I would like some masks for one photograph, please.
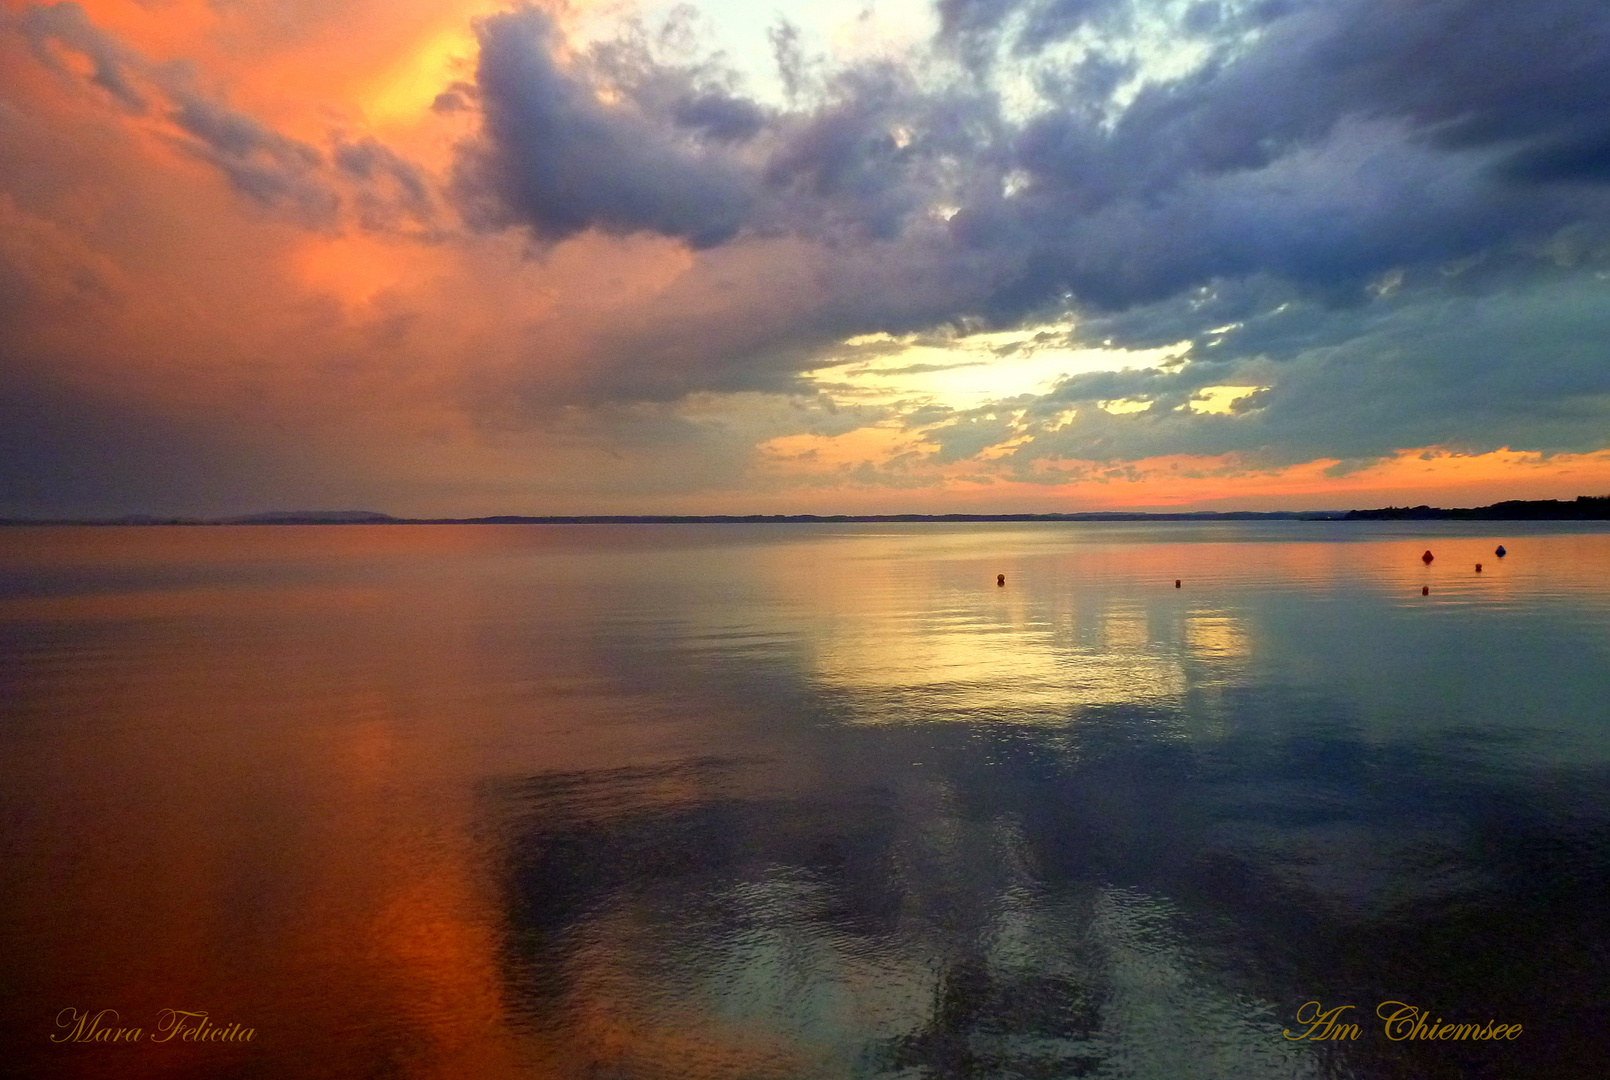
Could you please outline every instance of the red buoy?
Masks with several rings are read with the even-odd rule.
[[[1181,579],[1176,579],[1174,584],[1177,589],[1181,587]]]
[[[1475,566],[1475,571],[1478,573],[1482,572],[1482,564],[1478,562]]]
[[[1422,596],[1429,595],[1429,586],[1422,586]]]
[[[1429,565],[1433,561],[1434,556],[1428,548],[1421,557],[1423,562]]]
[[[997,574],[997,583],[998,587],[1004,587],[1005,581],[1005,574]]]

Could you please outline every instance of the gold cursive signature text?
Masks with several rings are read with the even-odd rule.
[[[115,1009],[103,1009],[91,1014],[87,1009],[82,1013],[70,1007],[61,1010],[57,1015],[55,1021],[57,1028],[67,1030],[50,1035],[50,1041],[58,1043],[75,1042],[138,1042],[141,1038],[143,1029],[118,1027],[121,1018]]]
[[[1429,1011],[1398,1001],[1386,1001],[1377,1006],[1376,1015],[1384,1021],[1384,1033],[1389,1040],[1397,1042],[1409,1040],[1440,1041],[1472,1041],[1515,1040],[1522,1032],[1522,1024],[1500,1024],[1490,1019],[1485,1023],[1446,1023],[1440,1018],[1433,1018]],[[1296,1013],[1297,1024],[1306,1026],[1295,1034],[1291,1028],[1283,1030],[1284,1038],[1293,1041],[1357,1040],[1361,1033],[1358,1024],[1347,1022],[1346,1014],[1354,1006],[1340,1005],[1326,1009],[1317,1001],[1308,1001]]]
[[[1391,1041],[1418,1040],[1468,1040],[1472,1041],[1513,1040],[1522,1033],[1522,1024],[1498,1024],[1491,1019],[1484,1025],[1477,1023],[1445,1024],[1440,1017],[1432,1021],[1429,1011],[1397,1001],[1386,1001],[1377,1006],[1377,1015],[1385,1021],[1385,1034]]]
[[[1359,1037],[1360,1029],[1356,1024],[1342,1023],[1342,1014],[1354,1007],[1350,1005],[1339,1005],[1325,1011],[1318,1001],[1309,1001],[1297,1010],[1297,1023],[1309,1025],[1301,1034],[1293,1035],[1290,1029],[1284,1029],[1283,1034],[1286,1039],[1296,1041],[1306,1040],[1313,1041],[1348,1039],[1355,1040]]]
[[[69,1007],[61,1010],[54,1019],[59,1032],[50,1035],[50,1041],[58,1043],[131,1043],[144,1041],[157,1044],[172,1042],[251,1042],[256,1030],[238,1023],[214,1024],[207,1011],[164,1009],[159,1013],[156,1026],[147,1039],[143,1027],[121,1027],[118,1010],[104,1009],[94,1012]]]

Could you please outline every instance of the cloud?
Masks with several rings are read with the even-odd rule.
[[[402,230],[410,221],[428,229],[436,220],[436,199],[430,178],[420,166],[406,159],[370,135],[351,142],[338,138],[332,155],[335,167],[360,183],[352,196],[361,226],[373,231]]]
[[[765,113],[753,102],[718,91],[709,91],[682,96],[672,106],[671,115],[675,122],[682,127],[692,129],[721,142],[740,142],[752,138],[760,132],[766,121]]]
[[[671,235],[701,249],[782,232],[839,245],[902,241],[948,219],[949,248],[926,244],[927,255],[953,264],[991,262],[998,271],[994,291],[979,308],[949,313],[1010,324],[1061,304],[1113,312],[1227,279],[1270,277],[1335,302],[1354,302],[1373,277],[1394,267],[1432,265],[1544,239],[1575,222],[1610,217],[1610,192],[1597,185],[1604,145],[1597,103],[1610,61],[1590,44],[1610,33],[1602,6],[1587,0],[1544,0],[1547,18],[1483,0],[1446,0],[1409,6],[1366,3],[1201,4],[1177,9],[1113,0],[948,0],[940,5],[942,42],[972,41],[975,80],[936,79],[918,63],[863,62],[794,88],[795,109],[771,114],[733,90],[736,77],[712,64],[669,65],[645,47],[612,46],[560,62],[565,43],[550,17],[529,7],[483,21],[477,81],[485,130],[462,151],[459,202],[485,228],[523,223],[548,241],[589,229]],[[1016,121],[1001,112],[1001,87],[1025,52],[1038,55],[1068,36],[1085,36],[1075,58],[1035,59],[1036,106]],[[1198,42],[1202,54],[1183,72],[1163,73],[1137,28],[1163,17],[1178,40]],[[1576,27],[1571,42],[1539,26]],[[779,39],[797,52],[798,36],[783,26]]]
[[[300,220],[316,228],[334,223],[341,199],[322,174],[325,157],[312,146],[271,131],[253,117],[198,94],[181,90],[174,93],[169,118],[192,139],[180,142],[186,151],[220,169],[235,189],[267,208],[286,208]]]
[[[1606,11],[1592,0],[1552,0],[1522,9],[1485,0],[1449,0],[1409,5],[1348,1],[1289,5],[1277,18],[1251,7],[1215,24],[1212,51],[1190,74],[1112,88],[1133,96],[1126,105],[1089,101],[1089,86],[1045,81],[1051,99],[1018,129],[1011,154],[1024,179],[1016,196],[965,203],[954,224],[965,243],[1023,245],[1031,252],[1025,273],[996,299],[1003,319],[1071,291],[1084,302],[1111,309],[1159,299],[1219,277],[1264,273],[1339,296],[1392,265],[1432,263],[1545,236],[1570,222],[1607,216],[1607,191],[1591,186],[1602,149],[1599,98],[1610,73]],[[1571,191],[1541,184],[1567,176],[1578,182]],[[1098,46],[1084,65],[1103,59]]]
[[[365,121],[366,74],[300,82],[349,95],[310,103],[261,91],[285,66],[281,27],[233,53],[240,27],[279,20],[277,4],[236,8],[236,21],[162,48],[125,32],[157,14],[101,25],[72,3],[25,7],[0,30],[0,304],[19,424],[83,432],[118,401],[102,461],[173,429],[172,445],[214,446],[220,463],[260,453],[265,476],[318,447],[329,472],[459,499],[596,489],[652,496],[781,482],[752,472],[759,444],[847,424],[894,434],[844,466],[868,483],[937,484],[940,478],[1077,479],[1163,455],[1211,458],[1221,470],[1320,460],[1363,462],[1426,446],[1574,453],[1610,444],[1603,275],[1610,272],[1610,172],[1601,96],[1610,79],[1610,10],[1597,0],[1472,0],[1156,3],[1140,0],[941,0],[936,40],[843,62],[810,53],[811,33],[783,20],[772,33],[780,94],[759,95],[741,70],[703,45],[687,17],[589,42],[571,16],[520,5],[474,24],[475,55],[423,81],[416,118]],[[945,344],[976,331],[1073,324],[1067,349],[1185,347],[1171,367],[1080,374],[1039,395],[1008,394],[978,410],[926,397],[863,413],[810,375],[860,334]],[[68,444],[42,437],[23,472],[61,480]],[[362,13],[379,23],[380,5],[320,9],[321,34]],[[925,354],[910,376],[950,367]]]
[[[128,111],[142,116],[157,109],[171,125],[158,133],[183,152],[216,168],[235,190],[263,208],[281,212],[311,228],[329,229],[339,225],[343,204],[350,199],[359,208],[358,221],[365,228],[409,228],[423,232],[432,228],[433,205],[422,170],[370,137],[354,145],[343,145],[338,133],[332,133],[336,159],[307,142],[287,136],[201,86],[191,64],[155,63],[91,23],[81,6],[69,1],[46,6],[29,5],[16,23],[39,60],[69,80],[73,70],[65,58],[75,54],[91,62],[88,81],[103,90]]]
[[[135,87],[131,70],[143,67],[142,61],[130,50],[95,27],[77,3],[66,2],[47,6],[30,5],[21,15],[18,24],[38,59],[63,76],[70,76],[70,70],[57,48],[77,52],[92,63],[90,81],[112,95],[124,108],[134,113],[144,113],[148,106],[146,97]]]
[[[1053,392],[1021,405],[1025,418],[1010,460],[1020,472],[1043,459],[1134,461],[1170,455],[1242,455],[1251,467],[1279,466],[1323,458],[1374,460],[1408,447],[1441,446],[1477,454],[1505,448],[1550,454],[1591,452],[1605,446],[1605,419],[1610,410],[1610,368],[1603,363],[1604,342],[1610,339],[1610,284],[1599,272],[1561,271],[1546,278],[1464,291],[1436,285],[1361,307],[1338,309],[1292,301],[1194,348],[1178,369],[1096,373],[1065,379]],[[1191,394],[1215,386],[1267,387],[1244,395],[1228,414],[1192,411]],[[1114,415],[1096,406],[1112,399],[1151,403],[1145,411]]]
[[[625,102],[606,104],[583,76],[565,71],[554,56],[560,33],[547,13],[528,7],[484,19],[477,27],[480,50],[477,75],[485,138],[464,146],[454,181],[460,204],[473,224],[498,228],[519,219],[543,239],[559,240],[589,228],[618,233],[649,231],[684,239],[697,248],[728,241],[739,230],[754,194],[743,172],[719,153],[684,144]]]

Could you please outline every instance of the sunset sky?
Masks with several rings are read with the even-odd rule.
[[[1602,0],[997,0],[532,4],[473,0],[0,0],[0,515],[222,514],[271,509],[371,509],[403,514],[1040,512],[1115,509],[1323,509],[1427,502],[1449,505],[1610,493],[1610,7]]]

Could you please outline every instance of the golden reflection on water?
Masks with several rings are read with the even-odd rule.
[[[1215,612],[1194,612],[1185,620],[1184,637],[1187,648],[1193,653],[1217,661],[1246,660],[1252,654],[1250,632],[1243,621],[1227,613]]]
[[[1192,682],[1186,667],[1191,659],[1223,665],[1250,655],[1252,635],[1233,612],[1201,605],[1198,592],[1173,591],[1173,576],[1188,564],[1200,574],[1224,555],[1153,544],[1134,550],[1105,545],[1088,550],[1021,551],[1018,536],[999,537],[1008,554],[993,561],[979,557],[977,541],[958,553],[953,536],[916,537],[917,546],[930,539],[933,558],[912,557],[913,536],[843,537],[832,559],[803,560],[788,550],[767,549],[757,561],[774,594],[791,598],[795,604],[772,630],[782,634],[790,618],[804,625],[802,635],[812,675],[829,689],[889,696],[920,695],[933,719],[997,717],[1037,723],[1061,723],[1071,710],[1086,706],[1177,702]],[[857,718],[868,723],[908,722],[909,710],[882,708],[863,711]],[[1009,565],[1006,587],[994,586],[993,571]]]

